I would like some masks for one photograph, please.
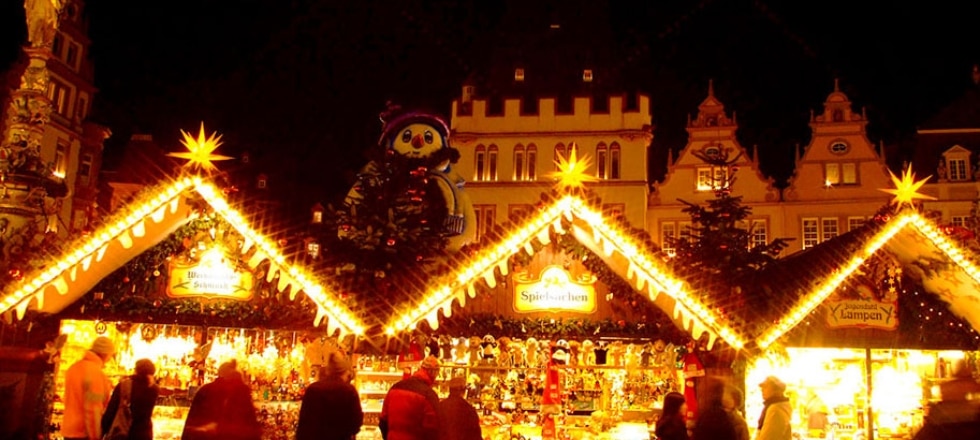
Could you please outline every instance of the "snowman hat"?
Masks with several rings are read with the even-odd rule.
[[[397,135],[401,129],[413,123],[425,123],[435,128],[444,140],[448,137],[450,131],[447,123],[440,117],[434,114],[423,111],[403,111],[400,107],[394,106],[390,106],[388,110],[381,115],[383,126],[382,133],[379,139],[378,144],[387,148],[393,136]],[[444,147],[448,147],[448,143],[444,142]]]

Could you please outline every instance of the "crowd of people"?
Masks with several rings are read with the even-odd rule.
[[[65,440],[149,440],[153,438],[152,414],[160,390],[154,380],[156,368],[151,359],[136,360],[133,373],[113,386],[104,371],[105,364],[117,352],[112,340],[106,337],[98,337],[80,359],[66,370],[62,430]],[[439,369],[439,361],[431,355],[422,361],[418,370],[392,386],[384,400],[379,426],[385,440],[478,440],[482,438],[479,418],[474,408],[465,399],[466,385],[462,377],[449,381],[449,396],[440,400],[432,388]],[[197,390],[191,402],[181,436],[185,440],[261,440],[262,433],[250,387],[244,380],[234,359],[219,365],[216,379]],[[361,429],[364,417],[358,392],[352,383],[354,372],[346,354],[334,350],[319,369],[316,381],[308,386],[302,398],[296,432],[296,440],[353,440]]]
[[[104,365],[117,351],[111,339],[98,336],[80,360],[69,366],[65,374],[64,411],[62,434],[66,440],[148,440],[153,438],[152,414],[159,392],[154,379],[156,368],[150,359],[141,359],[135,362],[133,374],[123,379],[114,387],[104,372]],[[386,394],[379,419],[379,428],[384,440],[477,440],[482,438],[479,416],[466,398],[466,381],[460,377],[449,380],[449,396],[440,400],[433,388],[440,367],[438,359],[429,355],[420,364],[418,369],[393,385]],[[250,388],[234,360],[220,364],[215,380],[202,386],[193,397],[182,433],[183,440],[260,440],[262,434]],[[302,398],[296,432],[296,440],[353,440],[361,429],[364,417],[358,392],[352,383],[354,372],[350,361],[342,351],[333,351],[318,371],[318,380],[308,386]],[[722,378],[708,377],[700,386],[697,420],[686,420],[686,396],[673,391],[664,396],[661,414],[655,425],[655,437],[660,440],[749,440],[748,423],[741,411],[744,395],[739,388]],[[950,438],[980,438],[980,387],[967,363],[959,362],[953,379],[941,385],[942,401],[930,407],[923,428],[915,435],[915,440]],[[758,385],[765,404],[759,416],[755,440],[792,440],[792,406],[786,394],[786,383],[770,375]],[[815,408],[823,406],[807,403]]]

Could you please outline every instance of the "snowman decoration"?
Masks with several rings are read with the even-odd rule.
[[[449,145],[449,129],[444,120],[435,115],[419,111],[403,111],[400,107],[389,104],[389,108],[380,116],[384,125],[378,144],[385,150],[387,155],[396,155],[410,163],[413,169],[425,171],[430,187],[436,187],[441,197],[434,197],[443,205],[435,208],[445,210],[442,232],[448,239],[447,249],[451,251],[459,250],[462,246],[475,240],[476,236],[476,222],[474,209],[470,200],[464,189],[465,181],[453,166],[460,157],[459,151]],[[348,203],[355,202],[361,196],[352,189],[348,196]],[[378,164],[371,162],[364,171],[369,173],[378,169]]]

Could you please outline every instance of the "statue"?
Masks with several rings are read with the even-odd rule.
[[[28,31],[28,38],[32,47],[37,48],[46,47],[50,47],[54,37],[56,29],[58,28],[58,18],[63,5],[64,0],[25,0],[24,4],[26,15]]]

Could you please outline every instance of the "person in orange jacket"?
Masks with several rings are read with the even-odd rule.
[[[101,419],[110,398],[113,386],[103,371],[105,363],[114,355],[116,350],[112,340],[103,335],[94,340],[91,347],[80,360],[71,365],[65,372],[64,412],[61,433],[65,440],[98,440],[102,438]]]

